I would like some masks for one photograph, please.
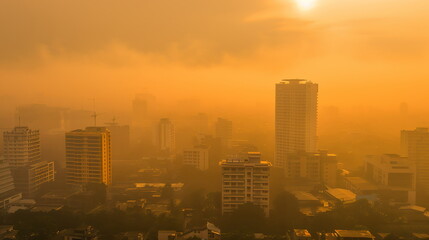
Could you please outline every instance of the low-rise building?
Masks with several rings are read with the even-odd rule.
[[[184,240],[191,238],[197,238],[203,240],[220,240],[221,238],[221,233],[220,229],[213,224],[208,222],[205,226],[198,228],[194,228],[187,231],[182,234],[180,238]]]
[[[191,149],[185,149],[183,153],[183,164],[186,165],[191,166],[203,171],[208,169],[209,167],[209,150],[207,147],[203,146],[198,146]]]
[[[335,230],[335,234],[337,235],[337,239],[340,240],[375,240],[375,236],[371,234],[372,233],[366,230]]]
[[[312,236],[308,230],[306,229],[294,229],[291,233],[291,239],[294,240],[312,240]]]
[[[325,192],[327,196],[338,203],[345,204],[354,203],[356,200],[356,194],[350,191],[350,190],[338,188],[328,188]]]
[[[416,168],[414,164],[408,161],[408,157],[402,157],[395,154],[386,154],[379,156],[366,156],[365,173],[366,177],[375,183],[378,184],[380,189],[390,192],[389,197],[395,202],[399,203],[416,204]]]

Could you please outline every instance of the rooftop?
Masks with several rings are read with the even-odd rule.
[[[369,231],[365,230],[335,230],[339,237],[344,238],[362,238],[373,239],[375,238]]]
[[[317,198],[312,194],[308,192],[300,191],[295,191],[291,193],[296,197],[298,201],[319,201],[319,199]]]
[[[370,190],[378,190],[378,187],[374,184],[368,181],[367,180],[360,177],[346,177],[345,179],[351,183],[353,185],[361,190],[367,191]]]
[[[355,194],[349,190],[345,189],[337,188],[331,188],[326,191],[326,193],[327,193],[331,196],[338,200],[339,200],[345,203],[355,202],[356,198],[356,194]]]
[[[295,229],[293,230],[295,235],[299,237],[309,237],[310,239],[311,235],[307,229]]]

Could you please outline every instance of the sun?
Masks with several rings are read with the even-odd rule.
[[[295,0],[295,1],[297,5],[300,10],[305,11],[310,10],[315,7],[316,3],[317,0]]]

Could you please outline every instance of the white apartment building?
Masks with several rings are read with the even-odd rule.
[[[288,154],[298,152],[314,153],[317,149],[317,116],[318,94],[318,85],[309,81],[298,79],[286,79],[281,82],[276,84],[275,128],[275,142],[276,150],[275,165],[285,169],[287,178],[297,174],[296,163],[290,163],[287,158]]]
[[[270,207],[269,201],[270,177],[270,171],[271,163],[266,161],[261,161],[261,154],[258,152],[249,152],[247,158],[237,159],[232,159],[224,160],[219,163],[222,169],[222,214],[227,214],[232,212],[244,203],[252,203],[262,208],[266,216],[268,216]]]

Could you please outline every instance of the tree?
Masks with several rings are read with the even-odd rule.
[[[227,232],[254,233],[263,232],[265,225],[265,215],[263,209],[251,203],[245,203],[237,208],[235,211],[228,215],[224,216],[223,220],[221,224],[223,229]]]
[[[210,192],[212,193],[208,193],[204,202],[203,211],[203,216],[210,221],[217,224],[217,221],[221,216],[222,195],[221,192]]]
[[[295,228],[299,224],[301,219],[302,219],[302,215],[299,210],[299,206],[298,201],[294,195],[288,192],[284,191],[279,193],[276,197],[273,202],[273,210],[271,214],[270,221],[270,225],[274,233],[280,234],[284,234],[288,230]]]
[[[161,193],[161,197],[164,199],[173,199],[174,197],[174,192],[173,188],[172,188],[170,183],[167,184],[162,188]]]
[[[196,236],[192,236],[194,237],[187,238],[186,240],[200,240],[202,239]]]

